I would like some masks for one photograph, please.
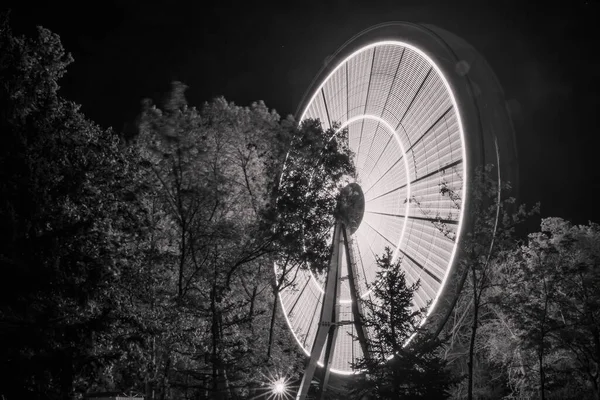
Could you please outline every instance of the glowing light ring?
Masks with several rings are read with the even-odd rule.
[[[318,117],[326,127],[335,121],[350,130],[350,146],[355,152],[359,181],[365,192],[367,208],[363,222],[353,237],[356,244],[351,251],[356,252],[365,276],[361,276],[361,296],[366,296],[365,284],[374,277],[374,256],[382,253],[384,243],[394,248],[394,260],[402,256],[408,282],[421,278],[422,286],[415,300],[417,308],[431,301],[428,315],[433,311],[452,268],[460,236],[465,207],[461,207],[454,220],[449,221],[455,228],[455,240],[445,238],[433,225],[428,211],[447,211],[452,208],[442,200],[438,185],[444,177],[463,198],[467,198],[467,160],[461,115],[452,88],[438,65],[422,50],[408,43],[388,40],[378,41],[362,47],[337,64],[314,92],[299,120]],[[288,289],[280,293],[280,301],[286,319],[296,340],[305,353],[309,356],[320,312],[320,300],[323,290],[318,281],[307,271],[299,271],[296,290]],[[353,325],[340,326],[331,372],[342,374],[353,374],[348,364],[361,355],[360,346],[348,337]],[[353,67],[359,80],[369,74],[369,82],[362,102],[363,111],[351,116],[350,102],[355,94],[350,95],[348,75]],[[386,194],[378,185],[393,168],[396,174],[403,172],[406,180]],[[374,74],[375,62],[385,62],[376,58],[378,50],[399,61],[388,69],[387,74]],[[403,117],[396,115],[387,106],[391,96],[395,96],[399,86],[412,101],[402,98],[393,107],[405,106]],[[371,150],[380,131],[380,124],[391,134],[382,150],[375,149],[377,161],[370,160]],[[394,148],[400,153],[392,167],[378,173],[379,180],[370,177],[378,167],[379,160],[394,156]],[[369,95],[375,96],[379,87],[385,86],[389,81],[385,104],[377,110],[377,104],[369,103]],[[351,315],[349,298],[341,294],[340,312],[344,321],[344,315]],[[362,141],[365,121],[377,121],[377,126],[368,126],[367,139],[372,139],[368,149]],[[361,121],[360,143],[353,142],[354,126]],[[392,215],[400,207],[391,205],[400,198],[404,200],[404,216],[399,213]],[[401,219],[401,227],[397,226],[392,230],[390,218]],[[368,64],[361,77],[359,58]],[[437,90],[429,100],[425,99],[424,89],[431,91]],[[448,105],[445,109],[433,108],[437,101]],[[335,97],[346,88],[346,92],[341,101]],[[342,69],[347,77],[345,86],[341,74]],[[385,202],[377,200],[387,197],[396,199]],[[436,162],[440,167],[437,171],[431,169]],[[450,161],[440,166],[441,158]],[[433,152],[433,157],[427,157],[427,151]],[[374,238],[377,233],[385,240]],[[389,229],[382,233],[376,228]],[[416,185],[413,198],[411,188]],[[373,107],[381,114],[373,113]],[[398,170],[401,163],[404,171]],[[369,172],[362,170],[369,166]]]
[[[397,141],[403,156],[406,172],[406,179],[408,183],[407,188],[407,194],[406,198],[410,199],[410,178],[408,175],[408,160],[403,146],[399,139],[395,134],[395,130],[388,122],[377,116],[365,114],[367,115],[356,116],[350,119],[339,127],[338,131],[343,129],[351,123],[364,119],[368,119],[377,121],[385,126],[395,138]],[[323,294],[324,290],[310,269],[309,271],[311,278],[314,282],[316,288]],[[343,304],[351,304],[352,300],[348,298],[344,298],[339,301]],[[408,216],[409,212],[409,202],[406,200],[405,215]],[[361,294],[361,298],[367,297],[371,291],[369,290]],[[399,241],[401,242],[404,236],[406,224],[405,224]],[[398,255],[399,249],[397,249],[394,254],[394,259],[396,259]]]

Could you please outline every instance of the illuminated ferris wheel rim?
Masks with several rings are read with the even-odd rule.
[[[439,67],[426,52],[411,44],[400,40],[379,40],[363,46],[344,58],[322,81],[307,103],[299,120],[301,122],[305,119],[310,106],[333,75],[349,61],[361,53],[370,49],[385,46],[397,46],[410,49],[426,60],[429,65],[433,67],[442,80],[446,90],[450,96],[453,106],[456,111],[460,133],[463,168],[466,174],[467,166],[467,160],[464,143],[465,141],[460,112],[453,91],[444,74]],[[460,237],[464,208],[460,210],[459,222],[457,229],[457,235],[450,259],[443,278],[441,286],[428,311],[427,316],[432,312],[445,285],[448,275],[451,271]],[[404,146],[392,126],[386,121],[380,117],[368,114],[362,114],[349,119],[342,124],[339,129],[343,129],[354,122],[365,119],[372,119],[384,124],[387,129],[392,132],[400,147],[403,156],[404,164],[408,163]],[[405,234],[409,203],[406,201],[404,222],[401,236],[398,243],[402,242]],[[323,289],[313,274],[309,271],[311,284],[322,293]],[[297,342],[306,354],[310,355],[309,351],[299,338],[294,329],[291,330]],[[407,188],[406,200],[410,199],[410,186],[409,169],[406,164]],[[340,374],[353,374],[357,371],[338,370],[332,367],[331,371]],[[398,258],[400,251],[399,245],[394,252],[394,261]],[[289,326],[292,326],[287,314],[284,313]],[[351,299],[343,299],[342,303],[350,303]],[[465,183],[462,188],[465,195],[467,188]],[[368,295],[369,291],[360,297]]]
[[[368,114],[357,116],[350,119],[340,126],[337,131],[342,130],[352,123],[364,119],[368,119],[375,120],[384,125],[387,130],[394,134],[394,129],[388,122],[377,116]],[[408,189],[406,198],[410,199],[410,180],[408,174],[408,161],[404,147],[396,135],[394,135],[397,140],[406,166],[407,184]],[[312,284],[314,284],[317,290],[323,293],[324,291],[320,283],[319,283],[312,270],[308,269],[307,271],[310,275]],[[351,303],[352,299],[341,299],[339,303],[346,304]],[[372,292],[369,290],[360,296],[362,300]],[[405,213],[408,217],[409,204],[407,200],[405,209]],[[394,260],[397,260],[399,249],[397,249],[394,254]],[[404,232],[400,238],[400,243],[404,235]]]
[[[326,102],[327,84],[345,64],[347,74],[350,60],[363,52],[373,50],[373,64],[375,60],[375,49],[386,47],[403,48],[423,59],[442,83],[452,105],[452,115],[460,144],[460,158],[457,170],[452,172],[460,175],[461,184],[458,188],[462,199],[452,249],[446,258],[446,267],[437,272],[441,278],[430,287],[430,298],[433,304],[429,309],[428,316],[434,311],[434,307],[442,297],[447,305],[446,292],[447,280],[457,281],[453,271],[460,237],[471,227],[473,221],[467,183],[473,176],[474,169],[487,163],[498,163],[498,180],[501,172],[512,181],[517,182],[516,167],[517,163],[512,125],[505,108],[503,93],[493,73],[483,58],[463,40],[450,33],[435,27],[402,22],[383,24],[367,29],[351,39],[335,52],[310,85],[298,109],[299,120],[315,117],[315,109],[310,116],[309,110],[320,94]],[[280,293],[279,297],[285,317],[297,342],[308,356],[314,334],[313,324],[322,292],[321,285],[309,275],[307,279],[302,278],[296,293]],[[351,135],[353,121],[368,119],[366,110],[358,116],[351,113],[349,104],[345,116],[329,118],[330,109],[320,114],[322,123],[337,121],[349,127]],[[407,145],[412,140],[401,122],[396,129],[395,138],[402,144]],[[355,372],[344,366],[334,367],[330,370],[339,374],[351,374]],[[410,147],[401,151],[398,145],[398,153],[411,152],[416,167],[415,150]],[[315,302],[314,297],[318,298],[316,308],[311,311],[305,301]],[[409,267],[416,260],[404,257],[403,265]],[[410,216],[405,212],[402,231],[406,233],[406,223]],[[461,72],[458,67],[467,65],[467,70]],[[400,127],[405,135],[402,141],[398,139],[401,135]],[[499,158],[500,151],[504,156],[502,165]],[[335,355],[348,359],[355,356]],[[421,182],[415,187],[422,192]],[[411,196],[404,192],[404,200]],[[305,294],[312,290],[312,297]],[[398,257],[398,246],[394,255]],[[408,240],[416,235],[411,233]],[[303,307],[296,307],[299,302]],[[408,138],[409,142],[403,143]]]
[[[452,104],[456,111],[460,132],[463,167],[466,171],[467,159],[465,154],[464,137],[464,133],[459,109],[456,102],[454,94],[445,76],[438,66],[425,52],[414,46],[406,42],[398,40],[383,40],[373,42],[358,49],[348,56],[342,61],[338,63],[335,69],[331,71],[314,92],[303,112],[300,121],[304,120],[311,104],[332,76],[350,60],[359,54],[372,48],[383,46],[397,46],[410,49],[426,60],[429,65],[433,67],[442,80],[447,91],[451,98]],[[459,225],[457,229],[457,236],[447,268],[440,288],[429,309],[428,316],[434,308],[434,307],[444,286],[452,265],[456,251],[456,243],[458,243],[461,231],[462,218],[464,211],[464,206],[460,211]],[[373,119],[385,125],[387,129],[393,133],[400,146],[403,155],[407,154],[404,147],[395,132],[396,131],[388,122],[377,116],[367,114],[363,114],[349,119],[343,123],[340,129],[344,128],[353,122],[364,119]],[[307,355],[311,354],[299,339],[294,329],[292,329],[295,339]],[[311,284],[316,286],[319,291],[324,291],[311,273]],[[406,227],[406,221],[408,218],[408,212],[405,212],[404,221],[400,243],[404,235]],[[355,373],[352,371],[332,369],[332,371],[341,374],[350,374]],[[407,179],[408,187],[406,199],[410,199],[410,179]],[[401,248],[397,247],[394,253],[394,260],[397,259],[400,249]],[[284,313],[288,324],[292,326],[287,314]],[[405,164],[409,163],[406,157],[402,157]],[[408,209],[409,202],[406,200],[406,209]],[[404,172],[408,175],[408,166]],[[466,191],[466,185],[463,185],[463,191]]]
[[[397,40],[381,40],[363,46],[349,55],[334,68],[321,83],[317,89],[313,91],[313,95],[306,104],[299,120],[301,122],[305,120],[309,107],[332,76],[350,60],[358,54],[375,47],[389,45],[407,48],[415,52],[425,59],[436,71],[443,81],[446,88],[450,96],[454,109],[456,110],[462,146],[461,147],[463,164],[463,168],[466,174],[468,170],[468,165],[465,148],[465,139],[460,112],[453,91],[444,74],[439,67],[426,52],[413,45],[403,41]],[[404,164],[408,163],[406,152],[402,143],[399,138],[395,133],[396,130],[386,121],[380,117],[374,115],[365,114],[353,117],[343,123],[338,130],[342,129],[354,122],[363,119],[374,119],[383,124],[393,133],[398,143],[403,154]],[[447,277],[452,267],[456,252],[457,245],[460,239],[464,211],[465,207],[462,207],[460,211],[459,224],[458,223],[456,242],[443,282],[437,296],[432,303],[428,311],[427,316],[429,316],[435,307],[440,293],[444,288]],[[311,280],[322,293],[323,290],[312,272],[308,271],[311,275]],[[393,256],[393,261],[397,260],[401,249],[397,246]],[[463,196],[467,198],[467,176],[465,176],[465,184],[463,187]],[[406,198],[410,199],[410,180],[407,175],[408,188]],[[409,203],[407,200],[406,205],[405,220],[404,227],[408,218],[408,209]],[[399,242],[400,244],[404,236],[405,230],[404,228]],[[363,298],[371,292],[369,291],[360,296]],[[406,173],[408,176],[409,170],[408,165],[406,168]],[[351,302],[351,300],[344,299],[343,302]]]

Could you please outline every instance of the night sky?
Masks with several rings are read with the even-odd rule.
[[[193,106],[199,104],[221,94],[238,105],[247,105],[256,100],[263,100],[282,115],[294,114],[304,92],[329,55],[350,38],[369,26],[392,20],[434,24],[459,35],[484,55],[498,76],[510,105],[515,112],[514,120],[520,161],[521,201],[529,203],[541,201],[542,216],[560,216],[577,223],[600,222],[600,155],[598,151],[600,136],[596,123],[600,109],[600,45],[593,39],[599,26],[600,6],[598,0],[577,0],[538,5],[527,1],[426,1],[372,1],[356,2],[340,0],[336,2],[313,2],[273,3],[219,1],[209,5],[171,1],[158,5],[143,5],[128,1],[91,3],[81,2],[73,7],[50,2],[43,6],[19,3],[10,6],[13,29],[18,33],[33,33],[36,25],[41,25],[59,34],[65,47],[75,59],[61,85],[64,96],[81,104],[85,114],[102,126],[122,130],[133,121],[140,108],[140,99],[147,97],[159,100],[172,80],[181,80],[189,86],[188,99]]]

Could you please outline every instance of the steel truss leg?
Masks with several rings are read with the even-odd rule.
[[[338,294],[340,290],[342,261],[346,256],[349,283],[352,301],[353,318],[361,348],[365,357],[368,357],[368,334],[362,323],[362,311],[359,300],[360,296],[358,288],[356,264],[351,251],[351,240],[343,223],[337,221],[335,227],[332,246],[332,253],[326,281],[324,298],[317,332],[313,344],[309,361],[305,370],[296,399],[304,400],[307,394],[319,360],[325,345],[324,364],[324,375],[321,387],[321,400],[325,396],[330,374],[330,369],[333,359],[339,324],[339,298]]]
[[[367,330],[363,323],[363,311],[360,301],[360,296],[357,279],[358,276],[357,265],[354,259],[351,249],[351,239],[347,233],[346,228],[343,231],[343,237],[345,244],[349,285],[352,303],[352,307],[353,319],[358,338],[364,358],[369,358],[369,343]]]
[[[340,285],[340,271],[344,254],[343,250],[344,246],[343,224],[340,222],[336,222],[333,238],[333,247],[326,282],[323,303],[317,333],[314,340],[309,361],[304,373],[297,396],[297,400],[304,400],[308,392],[311,382],[325,343],[325,339],[327,339],[327,346],[325,350],[325,378],[322,387],[322,393],[329,377],[329,371],[333,356],[337,331],[337,325],[339,321],[339,309],[338,296]]]

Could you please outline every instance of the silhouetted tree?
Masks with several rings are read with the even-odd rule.
[[[323,272],[328,264],[330,253],[329,235],[334,223],[333,217],[339,191],[355,173],[351,152],[348,146],[347,129],[339,130],[335,127],[323,131],[320,121],[306,120],[299,126],[293,126],[284,145],[285,153],[285,163],[280,175],[276,177],[278,181],[272,198],[274,206],[269,210],[268,219],[272,230],[277,274],[273,288],[274,297],[273,301],[271,327],[275,322],[278,306],[277,297],[282,290],[295,284],[295,277],[301,268],[310,268],[318,274]],[[269,344],[274,339],[272,328],[269,333]],[[270,344],[267,355],[271,354]]]
[[[379,267],[371,294],[362,304],[365,311],[364,322],[370,334],[369,353],[358,360],[354,367],[365,371],[354,390],[354,394],[359,398],[365,395],[380,399],[441,399],[450,397],[448,391],[454,380],[442,356],[442,342],[418,327],[426,314],[426,309],[414,309],[413,297],[419,286],[420,280],[408,287],[400,261],[392,262],[393,253],[387,247],[384,254],[376,259]]]
[[[111,131],[104,131],[84,117],[77,105],[59,97],[57,82],[72,59],[64,50],[57,35],[39,27],[36,39],[14,36],[4,16],[0,22],[0,181],[0,221],[2,225],[0,259],[0,373],[2,377],[1,394],[10,398],[58,398],[77,397],[97,384],[108,386],[112,384],[105,373],[116,362],[126,360],[137,345],[137,337],[133,329],[135,318],[127,306],[128,288],[140,265],[135,255],[139,237],[143,236],[144,214],[137,199],[138,187],[137,153],[121,146],[119,138]]]

